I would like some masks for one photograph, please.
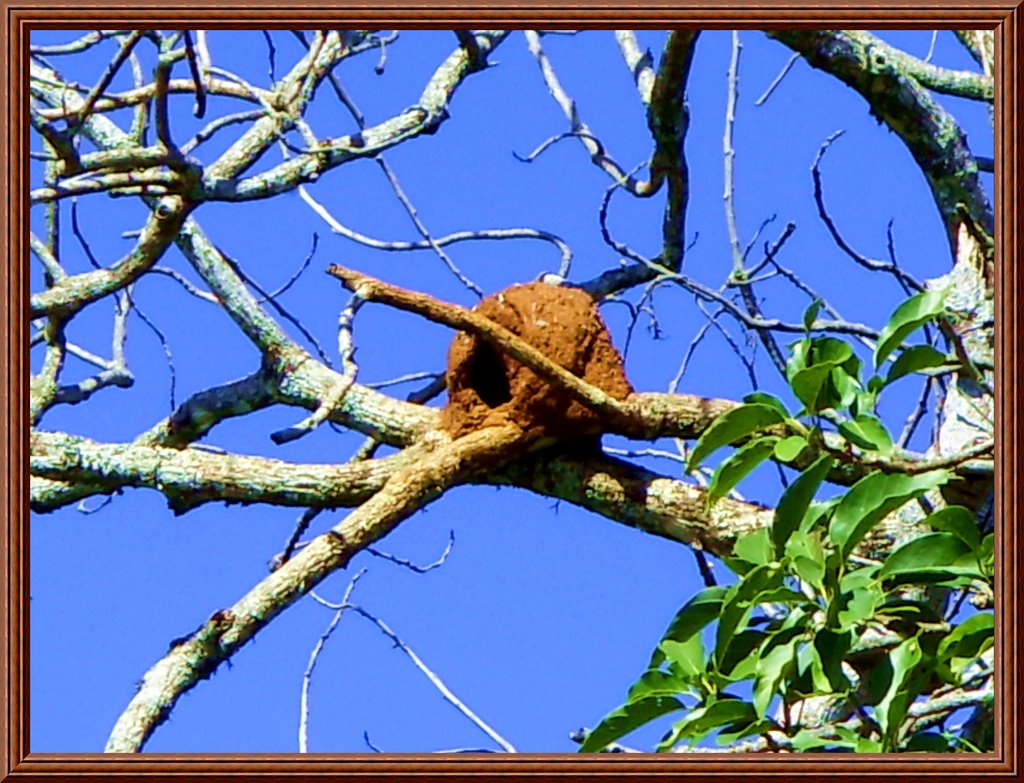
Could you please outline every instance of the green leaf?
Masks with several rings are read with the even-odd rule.
[[[880,366],[908,335],[943,312],[947,295],[947,290],[928,290],[915,295],[898,306],[879,336],[874,356],[875,367]]]
[[[738,699],[722,699],[706,706],[695,709],[688,715],[676,723],[674,727],[676,734],[681,738],[686,738],[695,741],[702,739],[715,729],[724,726],[728,726],[742,722],[754,722],[757,718],[751,704]]]
[[[733,664],[730,660],[729,664],[732,668],[726,673],[716,673],[710,676],[721,678],[723,683],[721,687],[724,688],[729,684],[752,680],[754,674],[756,662],[756,658],[750,654]],[[763,638],[765,634],[762,630],[761,632],[756,632]],[[727,654],[731,655],[731,646]]]
[[[734,679],[739,678],[734,669],[744,661],[749,661],[751,653],[764,641],[765,633],[761,631],[748,629],[734,635],[729,643],[723,656],[717,667],[719,673],[727,676],[732,674]]]
[[[812,340],[806,337],[789,345],[790,351],[790,355],[787,359],[786,364],[786,379],[791,381],[794,374],[803,369],[808,365],[808,358],[811,350]]]
[[[851,421],[841,422],[838,426],[839,433],[847,440],[862,449],[878,452],[885,455],[891,454],[893,450],[893,442],[890,434],[882,422],[874,415],[861,414]]]
[[[808,445],[807,439],[799,435],[793,435],[778,441],[775,445],[774,454],[775,458],[783,462],[791,462],[797,459],[802,452]]]
[[[785,543],[800,526],[807,512],[814,495],[825,477],[835,464],[833,458],[827,455],[823,455],[797,477],[783,493],[774,513],[771,529],[771,537],[777,556],[781,558],[785,551]]]
[[[926,585],[934,587],[965,588],[972,586],[974,581],[981,578],[977,563],[966,560],[956,565],[938,569],[905,572],[887,576],[886,587],[892,591],[896,591],[900,586],[909,584],[916,585]]]
[[[673,639],[663,639],[658,647],[670,663],[673,671],[684,677],[694,677],[705,671],[705,657],[702,638],[700,633],[695,633],[684,641],[677,641]]]
[[[902,750],[908,752],[945,753],[950,752],[949,742],[941,734],[933,732],[920,732],[913,735],[906,744]]]
[[[790,381],[794,394],[804,405],[807,413],[815,413],[824,409],[836,407],[839,401],[838,395],[834,393],[834,389],[828,384],[833,367],[826,364],[808,367],[797,372]]]
[[[917,694],[907,687],[908,681],[913,670],[922,658],[922,651],[917,636],[906,640],[894,649],[889,656],[892,666],[892,679],[885,695],[875,708],[875,715],[884,736],[891,739],[906,715],[906,710]]]
[[[908,634],[923,624],[938,624],[943,622],[941,617],[927,602],[896,598],[884,601],[877,609],[875,616],[880,621],[889,625],[894,629],[907,629]]]
[[[803,393],[810,394],[815,387],[816,377],[823,383],[832,369],[841,368],[854,379],[859,376],[861,362],[853,352],[852,347],[845,341],[829,337],[811,339],[806,338],[790,345],[792,352],[786,364],[787,378],[799,398],[801,393],[797,387],[806,387]],[[819,368],[813,373],[807,372],[815,368]]]
[[[825,520],[829,519],[833,511],[843,496],[841,495],[825,501],[812,501],[800,522],[799,529],[802,532],[812,531],[819,526]]]
[[[584,753],[601,751],[610,743],[619,739],[634,730],[666,714],[683,709],[684,705],[675,697],[655,696],[628,703],[608,714],[592,731],[588,732],[578,751]]]
[[[851,369],[847,364],[854,356],[852,346],[846,341],[830,337],[812,339],[807,360],[807,366],[826,364],[837,366],[845,366]]]
[[[701,436],[696,443],[688,461],[688,470],[693,471],[711,453],[722,446],[729,445],[756,432],[784,422],[785,418],[776,408],[765,404],[756,403],[742,405],[718,417],[715,421]]]
[[[754,565],[763,565],[772,561],[772,550],[768,540],[768,529],[761,528],[744,534],[737,539],[732,551],[734,555]]]
[[[978,555],[983,572],[987,578],[991,578],[994,573],[994,533],[989,533],[982,539]]]
[[[845,560],[872,527],[893,511],[899,508],[907,502],[945,483],[952,474],[947,470],[936,470],[916,475],[873,473],[858,481],[842,498],[834,509],[829,529],[830,536]]]
[[[823,673],[826,679],[827,688],[822,688],[824,692],[843,693],[849,689],[850,683],[843,671],[841,665],[844,659],[851,649],[852,635],[849,631],[835,632],[824,628],[819,630],[814,639],[814,648],[818,654]]]
[[[709,485],[706,497],[706,504],[710,507],[729,492],[756,467],[773,454],[775,445],[779,439],[775,436],[766,436],[746,443],[718,466]]]
[[[773,565],[762,565],[754,568],[731,587],[722,607],[716,632],[715,660],[719,662],[723,660],[727,647],[737,629],[745,625],[745,621],[754,603],[756,596],[768,589],[782,586],[783,572]]]
[[[780,630],[774,634],[762,645],[756,666],[753,693],[754,708],[759,718],[763,718],[779,688],[781,682],[788,676],[794,665],[797,648],[804,639],[805,629],[800,625]]]
[[[994,632],[994,618],[992,613],[984,612],[971,617],[959,625],[942,640],[937,651],[937,656],[941,661],[948,663],[954,658],[964,659],[969,662],[975,659],[991,645]]]
[[[968,558],[965,565],[964,556],[972,553],[970,547],[952,533],[938,532],[923,535],[904,544],[892,552],[885,561],[879,573],[880,578],[886,579],[891,577],[900,576],[902,582],[906,582],[915,575],[921,572],[943,571],[959,575],[977,573],[976,559],[972,557]]]
[[[794,531],[785,543],[785,556],[791,559],[793,569],[801,580],[814,588],[819,595],[824,593],[825,553],[819,534],[815,532],[808,532]]]
[[[809,664],[805,663],[803,667],[808,670],[804,673],[809,675],[813,688],[813,692],[817,695],[829,694],[833,692],[829,681],[825,674],[823,665],[818,650],[812,645],[806,645],[801,651],[805,658],[809,658]]]
[[[677,727],[679,724],[674,724],[672,728],[659,740],[655,747],[655,752],[660,753],[666,752],[676,746],[681,741],[681,735]]]
[[[742,721],[725,728],[716,736],[716,741],[719,746],[729,745],[747,737],[766,734],[768,731],[781,729],[775,720],[767,720],[759,720],[748,723]]]
[[[750,404],[759,404],[766,405],[775,409],[782,415],[783,419],[787,419],[791,418],[791,414],[781,400],[776,396],[763,392],[751,392],[743,397],[743,402]]]
[[[821,299],[816,297],[806,309],[803,315],[803,321],[804,329],[808,332],[810,332],[823,304]]]
[[[841,607],[836,616],[839,628],[845,629],[864,624],[875,616],[877,608],[884,599],[884,594],[876,581],[850,591],[845,591],[841,594],[840,603]]]
[[[662,638],[662,643],[667,640],[685,642],[700,631],[706,625],[718,617],[721,611],[724,597],[730,588],[723,586],[715,586],[706,588],[697,594],[678,611]],[[665,659],[665,654],[659,647],[653,654],[649,668],[657,668]]]
[[[876,740],[868,737],[860,737],[854,745],[854,753],[860,754],[873,753],[882,753],[885,749],[883,744]]]
[[[800,592],[792,589],[784,585],[766,590],[759,593],[752,602],[752,606],[760,606],[766,604],[801,604],[809,602],[807,596]]]
[[[635,702],[647,698],[659,696],[675,696],[688,691],[690,685],[685,678],[656,669],[648,669],[630,689],[627,698],[627,703]]]
[[[794,558],[793,564],[799,578],[813,587],[820,593],[823,591],[824,564],[804,556],[798,556]]]
[[[968,509],[962,506],[948,506],[932,513],[924,520],[929,526],[938,531],[943,531],[951,533],[961,540],[972,550],[979,550],[981,543],[981,536],[977,521],[973,513]]]
[[[825,407],[848,408],[855,404],[858,395],[862,390],[856,376],[849,373],[845,368],[835,367],[830,371],[829,380],[835,392],[834,403]]]
[[[839,590],[844,593],[847,592],[853,592],[878,584],[877,573],[880,567],[876,565],[872,566],[870,565],[857,568],[848,572],[844,573],[838,585]]]
[[[815,750],[821,748],[840,748],[851,750],[856,746],[856,737],[849,740],[833,739],[835,738],[827,739],[808,729],[801,729],[792,737],[791,744],[795,750],[803,752],[810,750]]]
[[[857,379],[859,375],[861,362],[849,344],[835,338],[816,338],[805,347],[802,342],[796,343],[794,352],[787,364],[787,376],[793,391],[810,414],[826,408],[847,407],[852,403],[860,389]]]
[[[869,391],[856,393],[853,401],[849,407],[850,413],[855,417],[867,414],[871,414],[875,409],[877,402],[877,394]],[[877,378],[877,376],[872,377]]]
[[[896,380],[912,373],[941,366],[948,362],[946,355],[929,345],[918,345],[906,349],[896,358],[890,367],[885,380],[886,385],[891,384]]]

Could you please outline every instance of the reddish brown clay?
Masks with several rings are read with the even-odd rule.
[[[456,437],[484,427],[513,422],[528,430],[559,437],[578,437],[600,433],[599,417],[564,391],[554,387],[531,370],[474,335],[459,333],[450,347],[447,374],[448,403],[442,413],[442,427]],[[481,301],[473,310],[523,338],[559,365],[621,401],[634,391],[626,378],[621,358],[592,298],[581,289],[538,282],[512,286]]]

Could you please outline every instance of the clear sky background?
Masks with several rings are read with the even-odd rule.
[[[355,571],[366,568],[352,599],[392,627],[461,699],[522,752],[571,752],[570,731],[595,724],[621,702],[676,610],[702,585],[693,556],[685,547],[522,490],[461,486],[406,521],[377,548],[424,565],[438,558],[453,531],[456,545],[444,566],[420,576],[363,552],[317,591],[337,602]],[[31,532],[31,747],[34,752],[99,751],[139,680],[169,646],[261,581],[299,516],[297,509],[208,505],[176,518],[156,491],[130,490],[112,500],[33,517]],[[949,249],[924,178],[899,139],[870,116],[863,98],[800,60],[762,107],[753,105],[790,57],[790,50],[755,31],[744,31],[735,137],[737,218],[744,242],[772,215],[757,248],[794,220],[797,228],[779,258],[850,320],[880,328],[904,295],[892,281],[855,266],[831,241],[813,203],[810,165],[826,136],[845,129],[822,163],[826,202],[847,242],[869,257],[886,258],[886,226],[891,219],[898,261],[921,280],[949,271]],[[490,57],[494,67],[467,78],[437,134],[408,141],[385,155],[431,233],[530,226],[560,235],[575,251],[570,279],[586,280],[619,262],[598,231],[598,207],[609,181],[572,138],[556,144],[528,165],[515,159],[568,128],[518,32]],[[203,205],[193,215],[210,236],[269,291],[289,280],[320,236],[313,263],[280,301],[336,356],[336,323],[348,295],[322,269],[335,262],[468,306],[476,301],[430,251],[384,254],[339,237],[294,193],[266,201]],[[352,613],[343,619],[319,659],[310,699],[310,750],[365,753],[364,733],[386,753],[493,747],[487,737],[454,710],[379,629]],[[225,666],[186,695],[145,748],[155,752],[295,752],[301,679],[311,651],[333,615],[307,597],[275,620]],[[689,82],[687,273],[717,289],[731,265],[723,208],[723,133],[731,34],[720,31],[701,34]],[[176,400],[255,371],[259,354],[217,307],[191,296],[168,277],[148,274],[134,289],[134,302],[162,332],[172,352]],[[610,31],[542,39],[559,77],[608,151],[628,168],[645,162],[652,148],[640,102]],[[129,441],[169,413],[171,373],[159,339],[133,314],[127,347],[134,388],[104,390],[83,405],[56,407],[40,425],[108,442]],[[403,31],[376,75],[377,51],[344,62],[338,73],[371,125],[414,103],[433,70],[457,44],[452,33]],[[361,384],[443,367],[452,331],[373,303],[360,310],[355,325]],[[346,227],[383,240],[419,239],[378,166],[366,159],[329,172],[309,189]],[[628,349],[627,373],[637,390],[665,391],[705,318],[686,292],[666,285],[653,294],[661,340],[641,317]],[[364,439],[325,428],[295,442],[276,447],[268,435],[303,419],[305,412],[279,407],[219,424],[204,442],[232,451],[304,462],[345,462]],[[545,242],[521,240],[461,243],[447,249],[462,271],[488,293],[559,268],[559,254]],[[100,263],[112,263],[132,245],[121,233],[141,227],[145,213],[137,203],[99,196],[79,200],[79,225]],[[679,391],[737,399],[752,389],[745,370],[724,339],[712,329],[695,352]],[[608,222],[617,239],[652,257],[660,250],[663,195],[643,203],[618,193]],[[267,85],[268,49],[260,32],[215,31],[208,36],[214,61],[258,85]],[[73,321],[72,339],[100,354],[109,354],[110,301],[89,308]],[[974,153],[992,156],[992,131],[985,106],[942,96],[963,124]],[[320,136],[341,136],[356,124],[325,86],[308,116]],[[776,281],[759,288],[765,314],[798,322],[809,299]],[[53,59],[66,76],[91,86],[117,47],[109,41],[85,56]],[[191,116],[192,97],[170,98],[173,133],[182,140],[233,104],[215,97],[203,122]],[[898,434],[920,388],[909,379],[889,391],[881,413]],[[792,399],[759,348],[748,343],[734,322],[721,321],[755,360],[761,389]],[[776,471],[768,466],[739,486],[746,498],[773,504],[780,492]],[[938,35],[932,61],[955,69],[975,67],[952,33]],[[881,36],[921,58],[930,49],[931,31],[886,32]],[[89,261],[70,235],[70,209],[65,208],[63,253],[68,272],[87,271]],[[288,32],[274,32],[278,78],[302,55]],[[607,303],[601,310],[621,351],[629,322],[627,307]],[[626,738],[629,745],[649,749],[671,723],[672,715]],[[197,149],[201,162],[213,161],[244,125]],[[200,282],[173,247],[160,263]],[[33,43],[67,42],[81,32],[34,32]],[[665,33],[645,30],[638,37],[658,58]],[[338,521],[343,510],[318,516],[310,532],[321,532]],[[678,477],[681,465],[663,459],[643,464]],[[90,371],[77,361],[68,369],[78,380]],[[111,89],[131,87],[126,68]],[[42,209],[36,208],[32,226],[43,235]],[[272,150],[257,171],[280,161]],[[387,390],[403,399],[413,384]],[[129,112],[110,115],[127,129]],[[605,445],[644,447],[606,438]],[[153,48],[141,46],[147,69]]]

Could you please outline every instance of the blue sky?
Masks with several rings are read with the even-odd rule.
[[[462,486],[411,518],[378,547],[422,564],[437,559],[454,531],[455,547],[444,566],[419,576],[365,553],[318,588],[322,596],[338,601],[353,573],[366,567],[353,599],[392,627],[465,703],[523,752],[571,752],[570,731],[592,725],[621,701],[673,614],[702,584],[687,548],[521,490]],[[208,505],[176,518],[154,491],[129,490],[90,515],[72,508],[33,517],[31,532],[31,746],[33,751],[99,751],[142,674],[179,638],[256,585],[293,528],[297,509]],[[864,99],[800,60],[762,107],[753,105],[791,54],[756,31],[744,31],[735,137],[737,219],[744,240],[774,214],[761,240],[774,240],[790,220],[798,227],[779,258],[850,320],[880,327],[904,295],[895,285],[856,266],[836,248],[814,210],[810,165],[826,136],[844,129],[821,165],[828,207],[847,241],[867,256],[886,258],[886,225],[891,219],[899,263],[921,279],[949,270],[948,245],[923,177],[898,138],[869,116]],[[585,280],[619,262],[600,237],[597,208],[609,182],[573,139],[562,140],[528,165],[515,159],[567,128],[518,32],[490,58],[497,65],[466,80],[439,132],[401,145],[385,155],[433,235],[466,229],[532,227],[559,234],[575,251],[571,280]],[[268,290],[288,281],[320,235],[313,263],[281,300],[334,356],[337,315],[348,296],[321,270],[335,262],[468,306],[476,301],[430,251],[385,254],[338,237],[293,193],[267,201],[203,205],[194,216],[212,238]],[[384,752],[416,752],[493,745],[454,710],[376,627],[351,614],[345,617],[320,658],[311,694],[310,750],[364,753],[364,732]],[[307,599],[288,610],[215,674],[186,695],[146,747],[153,752],[295,752],[301,675],[331,613]],[[730,259],[722,202],[722,153],[729,32],[702,33],[689,82],[690,129],[685,148],[691,176],[686,273],[717,288],[728,274]],[[258,367],[259,355],[219,309],[189,295],[169,278],[150,274],[136,285],[133,301],[162,332],[172,350],[177,402],[196,391],[246,375]],[[652,150],[643,110],[610,31],[542,39],[561,81],[609,152],[627,168],[643,163]],[[155,334],[134,315],[129,324],[128,361],[137,381],[131,390],[107,389],[82,405],[55,408],[40,425],[109,442],[128,441],[169,413],[169,365]],[[374,51],[344,63],[338,73],[370,123],[381,121],[415,101],[426,79],[457,43],[450,32],[402,31],[378,76]],[[367,304],[354,322],[361,384],[443,367],[452,331],[409,314]],[[326,174],[309,190],[342,224],[382,240],[416,240],[415,229],[374,162],[357,161]],[[629,345],[627,371],[636,390],[664,391],[705,317],[685,292],[666,286],[653,295],[662,339],[654,339],[642,317]],[[305,462],[343,462],[363,440],[326,429],[280,447],[268,435],[301,419],[304,413],[280,407],[224,422],[204,442],[229,450]],[[462,243],[447,249],[464,273],[488,293],[558,268],[559,254],[547,243],[523,240]],[[696,351],[679,391],[735,399],[750,391],[749,378],[723,338],[712,330]],[[79,201],[80,226],[100,262],[111,263],[131,246],[121,233],[141,226],[139,205],[93,196]],[[609,224],[617,239],[652,257],[660,247],[662,196],[642,203],[620,193],[612,202]],[[267,48],[260,32],[210,32],[213,60],[256,84],[266,84]],[[975,154],[992,155],[992,133],[985,107],[946,97],[940,101],[962,121]],[[110,303],[100,303],[77,317],[69,334],[95,352],[109,352]],[[354,122],[325,88],[308,116],[319,135],[339,136],[354,129]],[[760,288],[765,313],[798,322],[809,300],[776,282]],[[92,85],[116,47],[108,42],[89,56],[53,60],[67,76]],[[918,391],[909,381],[894,390],[881,411],[898,432]],[[780,490],[774,469],[764,468],[739,487],[747,498],[772,503]],[[172,130],[182,140],[201,127],[188,96],[171,96]],[[951,67],[975,67],[951,33],[937,38],[934,62]],[[887,31],[882,36],[920,58],[930,49],[930,31]],[[301,54],[289,33],[273,33],[279,77]],[[89,262],[71,237],[68,208],[63,210],[67,271],[86,271]],[[628,322],[627,308],[607,303],[601,311],[622,351]],[[784,395],[783,384],[759,350],[755,354],[761,389]],[[628,744],[649,748],[669,724],[660,722],[636,733]],[[81,33],[37,30],[33,43],[67,42]],[[665,34],[643,30],[638,39],[657,56]],[[174,249],[160,262],[198,280]],[[196,153],[207,164],[226,147],[215,139]],[[644,463],[667,475],[679,475],[679,464],[664,460]],[[335,524],[342,512],[329,512],[314,521],[314,532]],[[233,109],[226,99],[211,99],[208,118]],[[88,368],[72,362],[68,376],[85,377]],[[390,390],[400,398],[417,387],[409,384]],[[36,209],[32,227],[42,233],[42,210]],[[111,87],[131,86],[127,71]],[[272,151],[256,170],[280,160]],[[130,114],[110,115],[126,128]]]

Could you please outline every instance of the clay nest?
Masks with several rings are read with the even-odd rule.
[[[530,369],[478,337],[459,332],[450,347],[446,379],[448,401],[440,421],[445,430],[456,437],[484,427],[514,422],[527,429],[559,437],[581,437],[601,433],[599,417],[564,391],[553,386]],[[621,401],[634,391],[625,375],[622,360],[590,295],[580,289],[537,282],[512,286],[481,301],[473,310],[520,336],[560,366]]]

